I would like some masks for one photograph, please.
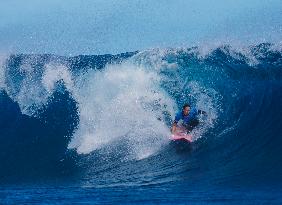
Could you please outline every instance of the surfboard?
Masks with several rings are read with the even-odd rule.
[[[184,129],[180,127],[177,127],[176,131],[174,132],[176,133],[171,134],[170,139],[173,141],[180,141],[187,142],[191,143],[192,141],[192,135],[187,133],[186,133]]]
[[[178,133],[174,133],[176,134],[171,134],[170,139],[174,141],[182,141],[191,143],[192,141],[192,135],[190,134]]]

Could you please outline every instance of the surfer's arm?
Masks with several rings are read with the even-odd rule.
[[[171,131],[173,134],[176,130],[177,124],[178,123],[174,121],[174,123],[172,125]]]
[[[179,114],[176,114],[175,119],[173,122],[172,126],[171,131],[173,134],[176,130],[177,124],[178,122],[181,118],[181,113],[177,113]]]

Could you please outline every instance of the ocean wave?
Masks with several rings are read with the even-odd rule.
[[[282,55],[280,46],[264,43],[255,46],[236,48],[226,45],[208,49],[200,47],[184,48],[156,49],[113,55],[65,57],[50,55],[13,55],[1,57],[0,84],[1,88],[0,101],[1,117],[0,115],[1,145],[0,160],[3,166],[0,172],[0,178],[18,179],[36,175],[47,177],[71,175],[78,181],[95,186],[138,185],[160,184],[186,180],[190,182],[213,183],[250,183],[260,181],[281,180],[282,160],[279,148],[281,132],[282,76]],[[168,139],[170,126],[176,112],[187,102],[208,113],[207,117],[200,117],[200,126],[193,131],[193,146],[179,153],[177,147],[171,146]]]

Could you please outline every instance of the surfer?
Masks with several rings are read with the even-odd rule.
[[[198,110],[194,107],[190,108],[192,107],[188,104],[184,104],[186,105],[183,105],[182,111],[176,114],[175,119],[172,125],[171,132],[174,134],[177,128],[177,125],[180,120],[182,120],[182,125],[186,132],[188,133],[192,131],[199,123],[199,121],[197,117],[198,114],[206,114],[206,112],[201,110]]]

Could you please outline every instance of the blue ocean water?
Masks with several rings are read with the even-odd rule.
[[[0,176],[0,199],[2,204],[17,204],[36,203],[51,204],[90,203],[159,203],[166,204],[177,203],[200,204],[282,204],[282,162],[281,148],[282,127],[282,58],[281,47],[267,42],[252,46],[236,48],[226,45],[206,50],[200,47],[185,48],[155,49],[111,55],[65,57],[45,54],[15,54],[1,57],[0,78],[0,159],[1,163]],[[193,132],[193,142],[191,146],[174,145],[169,141],[170,126],[176,113],[185,102],[207,112],[207,116],[200,116],[200,124]]]

